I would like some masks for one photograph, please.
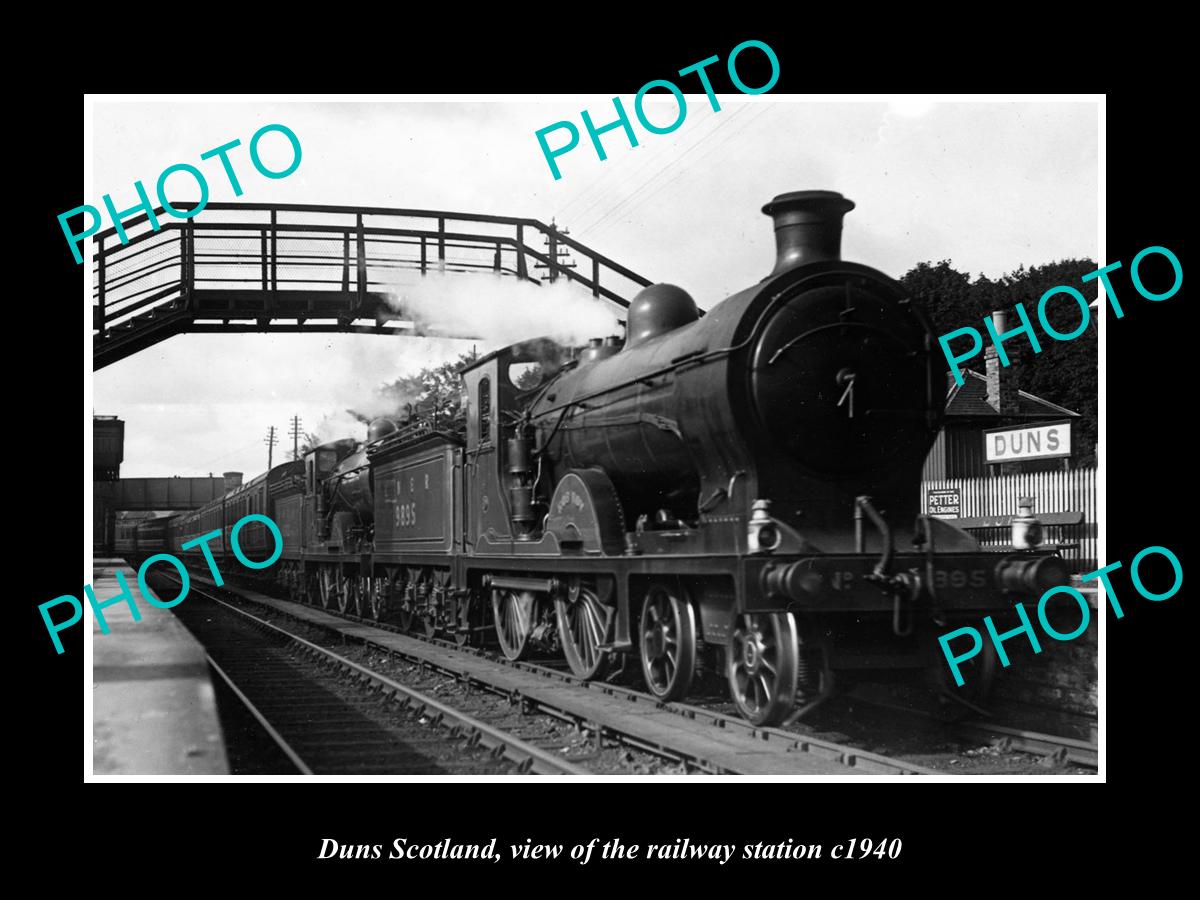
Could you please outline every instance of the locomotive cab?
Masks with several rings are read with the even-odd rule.
[[[344,461],[355,453],[357,442],[349,438],[326,443],[314,448],[305,458],[305,498],[304,503],[306,527],[306,546],[329,542],[333,536],[335,507],[337,503],[335,492],[334,475]]]
[[[552,389],[551,380],[569,363],[567,350],[550,339],[540,339],[502,348],[461,369],[466,413],[467,496],[471,498],[467,519],[467,532],[477,543],[502,545],[514,541],[530,542],[540,536],[540,523],[547,512],[537,493],[543,486],[538,483],[532,430],[524,412],[531,398]]]
[[[305,456],[305,476],[306,494],[316,494],[319,485],[332,473],[339,463],[354,451],[356,443],[353,439],[343,439],[320,445]]]

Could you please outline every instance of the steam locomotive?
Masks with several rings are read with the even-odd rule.
[[[594,680],[638,664],[647,689],[662,701],[686,697],[700,671],[723,672],[737,710],[756,725],[776,724],[810,710],[840,685],[885,676],[937,681],[946,670],[935,640],[955,620],[1012,608],[1013,600],[1068,581],[1063,560],[1032,545],[985,553],[966,531],[919,512],[921,465],[941,425],[946,370],[927,319],[901,285],[873,268],[840,260],[842,218],[855,204],[833,191],[806,191],[779,195],[762,209],[774,222],[778,257],[769,276],[702,313],[685,290],[666,284],[649,285],[630,302],[624,338],[596,339],[573,355],[545,340],[505,347],[462,368],[465,423],[375,420],[364,443],[337,440],[265,473],[203,509],[151,526],[137,553],[167,548],[205,568],[198,550],[182,551],[181,544],[215,529],[223,536],[209,545],[219,561],[228,551],[228,528],[248,511],[269,514],[283,532],[283,558],[268,571],[297,600],[494,646],[512,660],[537,652],[563,655],[575,675]],[[955,697],[985,689],[992,659],[985,650],[963,689],[948,686]],[[273,550],[263,526],[249,526],[238,541],[248,556]],[[544,376],[529,385],[531,364]]]

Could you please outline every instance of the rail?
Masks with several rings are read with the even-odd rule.
[[[599,737],[612,737],[626,744],[712,774],[781,775],[933,775],[939,773],[922,766],[818,738],[776,728],[759,727],[737,717],[682,703],[661,703],[644,692],[614,684],[582,681],[571,674],[524,662],[512,662],[469,648],[411,635],[373,621],[278,599],[227,582],[223,588],[242,600],[278,613],[389,655],[441,671],[456,679],[520,702],[522,706],[571,721]],[[193,584],[199,580],[211,585],[201,576],[193,576]]]
[[[994,746],[1003,751],[1013,750],[1038,755],[1046,758],[1048,762],[1056,764],[1072,764],[1083,767],[1098,768],[1098,751],[1097,744],[1069,737],[1012,728],[988,722],[973,721],[957,723],[957,730],[967,738],[987,740]]]
[[[386,771],[388,757],[404,757],[404,774],[423,774],[427,762],[407,760],[413,755],[399,735],[392,736],[389,730],[356,713],[369,732],[360,750],[345,744],[351,730],[347,725],[315,734],[312,727],[329,718],[330,712],[325,705],[335,696],[311,688],[295,668],[268,654],[261,659],[246,658],[262,648],[233,638],[213,618],[213,609],[243,622],[262,635],[267,645],[287,644],[312,661],[317,668],[340,674],[368,696],[384,698],[449,733],[447,743],[463,739],[469,747],[483,747],[495,760],[506,760],[518,774],[587,775],[587,770],[436,699],[393,680],[220,599],[217,595],[193,585],[193,593],[215,604],[201,614],[204,624],[197,637],[207,642],[213,638],[225,661],[238,665],[238,674],[229,673],[208,653],[210,663],[257,722],[303,776],[318,772],[347,774],[354,768],[366,765],[373,770]],[[289,710],[291,727],[280,725],[239,687],[246,680],[257,686],[259,695],[271,698],[277,707]],[[313,713],[297,725],[296,717],[307,704]],[[199,623],[191,610],[185,619],[195,633]],[[161,580],[179,584],[177,579],[164,575]]]

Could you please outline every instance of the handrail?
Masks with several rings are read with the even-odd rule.
[[[180,331],[220,331],[219,321],[237,331],[231,320],[252,318],[301,330],[361,330],[361,321],[375,319],[372,330],[378,334],[390,311],[383,288],[394,281],[388,273],[400,270],[461,273],[486,271],[539,284],[565,279],[589,290],[593,297],[627,309],[633,293],[651,281],[537,219],[442,210],[330,205],[215,202],[206,205],[202,218],[180,219],[156,207],[160,228],[151,230],[147,213],[123,221],[127,241],[119,242],[115,225],[96,235],[93,319],[97,368]],[[230,221],[222,212],[251,213],[252,218]],[[424,220],[406,223],[373,221],[381,217]],[[494,232],[472,230],[472,225],[504,226]],[[178,212],[196,209],[195,202],[176,203]],[[320,221],[329,215],[348,217],[340,221]]]

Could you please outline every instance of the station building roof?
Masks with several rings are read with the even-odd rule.
[[[967,369],[964,373],[964,384],[959,386],[948,372],[947,377],[949,388],[947,396],[946,416],[961,420],[971,418],[1001,418],[1002,414],[996,406],[989,402],[987,394],[987,379],[983,374]],[[1017,391],[1018,406],[1015,413],[1007,414],[1003,418],[1058,419],[1066,417],[1080,417],[1078,413],[1022,390]]]

